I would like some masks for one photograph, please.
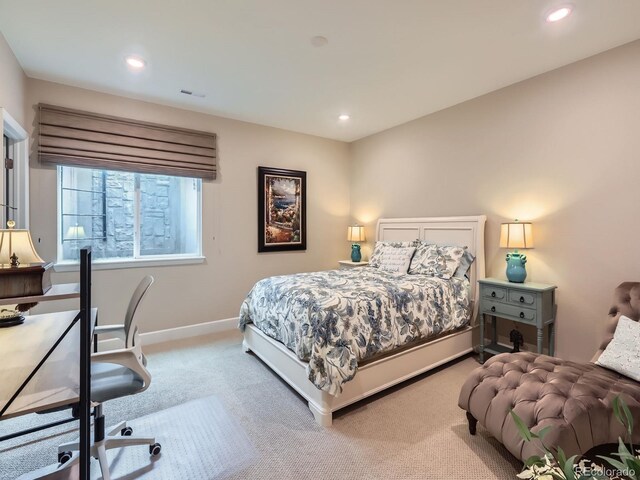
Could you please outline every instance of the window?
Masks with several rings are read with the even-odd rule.
[[[91,245],[94,259],[105,262],[172,259],[201,257],[201,180],[193,178],[58,166],[59,228],[58,263],[78,262],[80,248]]]

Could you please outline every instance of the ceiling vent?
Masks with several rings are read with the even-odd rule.
[[[181,92],[180,93],[187,95],[196,97],[201,98],[205,98],[206,95],[204,93],[194,92],[189,90],[183,89],[179,91]]]

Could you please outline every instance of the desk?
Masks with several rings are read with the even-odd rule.
[[[60,300],[67,299],[79,298],[80,294],[80,283],[69,283],[67,284],[54,284],[47,292],[42,295],[37,295],[6,298],[0,299],[0,306],[5,305],[36,303],[46,301]]]
[[[76,310],[28,316],[22,325],[0,329],[0,409],[5,406],[14,393],[33,370],[51,347],[80,313]],[[79,398],[80,325],[78,322],[69,332],[1,418],[2,420],[25,414],[37,412],[77,403]],[[95,326],[97,319],[97,309],[93,308],[91,325]]]
[[[80,298],[80,310],[76,311],[33,316],[27,324],[27,328],[32,328],[37,333],[34,340],[25,335],[25,324],[9,328],[3,335],[7,335],[0,351],[0,369],[2,369],[2,361],[9,358],[9,354],[18,358],[18,364],[12,360],[10,368],[14,375],[18,376],[19,386],[0,407],[3,419],[6,413],[13,416],[51,408],[55,405],[63,405],[76,402],[77,418],[79,422],[79,479],[89,480],[90,475],[91,411],[91,341],[96,318],[91,305],[91,272],[92,255],[90,246],[80,250],[80,277],[79,290],[68,284],[53,288],[43,295],[19,297],[4,300],[4,304],[29,303],[67,298]],[[34,354],[24,344],[33,340],[35,350],[44,347],[44,355],[39,358],[33,355],[32,370],[28,371],[30,364],[19,363],[20,356]],[[48,372],[42,370],[47,361],[52,359],[54,354],[63,356],[66,367],[60,371],[56,369]],[[66,335],[74,331],[76,325],[78,327],[76,335],[77,348],[68,343],[68,349],[57,349],[65,340]],[[57,330],[59,334],[49,345],[44,339],[48,334],[47,328],[38,326],[39,322]],[[73,418],[3,437],[5,439],[74,420]],[[68,376],[70,362],[77,367],[77,379]],[[52,384],[54,376],[64,384],[56,386]]]

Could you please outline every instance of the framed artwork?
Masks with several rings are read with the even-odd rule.
[[[306,172],[265,167],[258,167],[258,252],[306,250]]]

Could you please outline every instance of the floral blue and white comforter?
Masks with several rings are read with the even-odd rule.
[[[308,378],[316,387],[333,395],[340,394],[344,383],[355,377],[359,362],[417,340],[457,329],[469,322],[469,283],[467,279],[454,278],[446,280],[424,275],[412,275],[388,273],[371,267],[362,267],[357,269],[328,271],[271,277],[257,282],[241,306],[239,327],[243,331],[246,324],[252,323],[269,336],[283,343],[302,360],[308,362],[307,370]]]

